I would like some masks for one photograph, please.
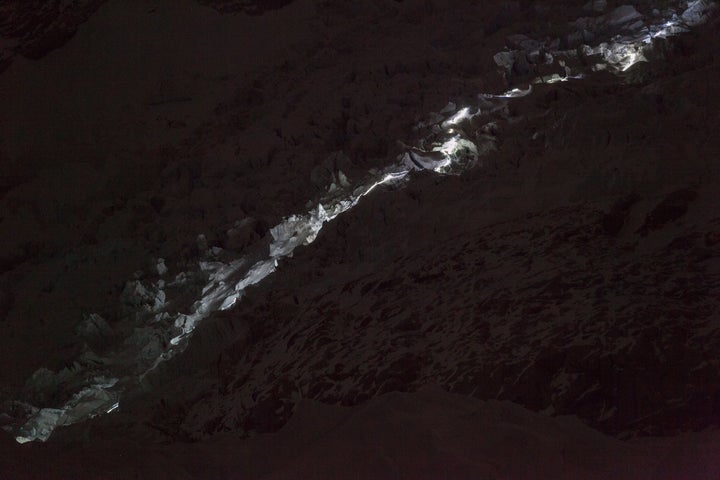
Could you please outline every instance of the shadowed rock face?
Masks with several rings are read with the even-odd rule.
[[[14,56],[18,54],[33,60],[39,59],[48,53],[64,45],[75,33],[78,27],[88,19],[106,0],[82,0],[70,2],[59,0],[46,1],[42,0],[10,0],[0,4],[0,36],[6,43],[0,51],[0,73],[10,65]]]
[[[367,477],[379,478],[392,469],[411,479],[425,450],[432,453],[426,475],[450,474],[507,478],[532,477],[529,456],[513,462],[511,445],[533,445],[533,455],[547,458],[547,477],[562,471],[567,445],[586,445],[568,454],[582,464],[565,478],[632,478],[674,447],[644,437],[688,434],[688,456],[668,470],[685,474],[692,463],[713,478],[712,459],[699,445],[717,445],[715,433],[689,434],[720,425],[720,316],[719,115],[717,21],[674,39],[654,38],[651,62],[592,73],[592,63],[615,53],[579,48],[582,43],[629,31],[634,22],[658,17],[649,1],[616,10],[620,2],[581,4],[409,1],[372,3],[202,1],[191,10],[161,1],[155,16],[112,0],[93,16],[101,2],[47,2],[36,16],[25,2],[2,4],[13,20],[2,23],[3,35],[18,40],[11,52],[40,51],[87,19],[89,28],[75,38],[100,38],[117,14],[138,30],[108,32],[110,48],[127,37],[152,38],[165,19],[172,30],[196,24],[196,36],[176,58],[167,44],[153,52],[140,41],[122,65],[137,61],[157,83],[135,97],[127,94],[154,82],[115,83],[110,61],[101,86],[89,101],[75,100],[83,114],[121,112],[84,123],[71,116],[73,101],[34,108],[61,119],[101,131],[67,140],[60,134],[37,139],[46,155],[38,161],[31,138],[0,144],[0,161],[13,157],[12,174],[0,177],[0,237],[8,247],[0,251],[0,352],[0,426],[18,427],[33,406],[59,407],[74,394],[74,375],[105,373],[107,358],[122,364],[124,347],[137,340],[149,355],[164,349],[167,337],[146,338],[160,319],[137,313],[147,303],[170,316],[189,312],[206,284],[197,264],[267,255],[270,227],[346,182],[357,184],[370,169],[386,167],[408,144],[417,145],[444,105],[476,105],[479,92],[500,93],[539,78],[530,94],[499,105],[490,124],[471,119],[452,124],[468,138],[485,138],[493,148],[462,176],[414,172],[405,186],[380,186],[322,230],[314,243],[281,258],[276,273],[249,289],[233,309],[209,314],[193,333],[187,349],[148,374],[135,390],[124,391],[117,411],[57,431],[47,444],[27,446],[5,462],[23,474],[43,476],[23,463],[60,462],[59,478],[81,470],[127,475],[225,476],[240,469],[251,477],[329,476],[353,463],[352,451],[370,449]],[[31,80],[61,70],[65,53],[72,65],[83,65],[88,45],[70,45],[12,74]],[[569,47],[586,78],[557,77],[566,65],[545,54]],[[485,428],[507,441],[498,451],[462,447],[495,442],[477,434]],[[638,436],[638,457],[628,464],[622,451]],[[101,453],[116,448],[139,464],[128,464]],[[73,445],[92,446],[91,468]],[[138,130],[155,141],[140,145]],[[328,471],[308,467],[327,460]],[[393,450],[393,439],[412,446]],[[285,455],[294,447],[306,457]],[[427,394],[427,385],[446,391]]]
[[[37,60],[54,50],[61,47],[74,36],[77,30],[106,0],[79,0],[68,2],[61,0],[8,0],[0,4],[0,37],[3,41],[0,51],[0,74],[9,67],[15,55],[20,55],[28,59]],[[250,15],[260,15],[269,10],[275,10],[291,3],[294,0],[198,0],[198,3],[211,7],[221,13],[236,13],[240,12]]]
[[[222,13],[229,13],[242,12],[251,15],[260,15],[267,11],[275,10],[283,7],[293,2],[295,0],[198,0],[199,3],[209,6]]]

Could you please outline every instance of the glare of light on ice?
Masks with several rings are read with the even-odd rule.
[[[470,114],[470,107],[464,107],[457,112],[449,118],[444,122],[443,121],[442,127],[446,129],[453,125],[456,125],[466,120],[472,119],[475,114]]]
[[[621,66],[621,71],[626,71],[634,65],[640,62],[647,62],[646,58],[643,54],[641,50],[629,52],[627,56],[619,62],[620,68]]]
[[[514,88],[500,95],[495,96],[501,98],[515,98],[522,97],[528,95],[532,92],[532,86],[530,86],[525,90],[520,89],[518,88]]]
[[[206,262],[201,265],[202,269],[211,272],[210,279],[203,289],[203,297],[195,303],[195,309],[193,313],[185,315],[179,315],[174,324],[182,332],[170,340],[171,346],[176,347],[194,331],[200,321],[216,310],[227,310],[233,307],[242,296],[245,289],[260,282],[277,269],[279,259],[290,256],[298,246],[307,245],[315,241],[324,224],[332,220],[342,213],[355,206],[361,198],[378,186],[400,180],[408,174],[406,169],[385,174],[381,179],[365,187],[360,187],[347,197],[334,199],[325,204],[319,203],[305,215],[291,215],[270,229],[272,240],[269,249],[269,258],[256,262],[237,283],[228,282],[229,278],[237,273],[245,263],[241,260],[228,265]],[[172,355],[158,359],[150,370],[154,369],[157,365]]]
[[[371,185],[365,192],[360,195],[360,197],[364,196],[368,194],[379,185],[390,183],[394,181],[400,180],[407,176],[409,172],[408,170],[403,170],[403,171],[388,173],[380,180]]]
[[[459,137],[455,136],[448,140],[441,146],[440,151],[447,155],[452,155],[456,153],[459,148]]]

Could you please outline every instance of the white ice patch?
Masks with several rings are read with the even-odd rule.
[[[209,279],[202,291],[202,298],[195,302],[195,310],[190,314],[177,315],[174,325],[181,333],[170,339],[171,350],[162,354],[149,370],[154,369],[158,364],[172,357],[201,321],[215,311],[231,309],[241,298],[246,288],[259,283],[278,268],[278,260],[284,257],[290,257],[297,247],[310,244],[316,239],[324,224],[356,205],[361,198],[379,185],[397,182],[404,178],[408,172],[406,168],[392,167],[380,180],[357,188],[351,193],[343,197],[338,197],[319,203],[306,214],[289,216],[280,223],[270,229],[271,242],[268,257],[253,264],[237,282],[231,279],[238,277],[247,262],[242,258],[228,264],[220,262],[200,262],[200,269],[209,274]]]
[[[671,18],[658,25],[645,26],[639,19],[640,15],[633,7],[629,6],[620,7],[606,17],[607,23],[613,25],[628,23],[632,20],[639,20],[626,28],[632,31],[616,38],[611,42],[602,43],[595,48],[585,47],[585,55],[591,55],[600,54],[607,63],[595,65],[594,70],[598,71],[607,69],[622,72],[641,62],[647,62],[646,54],[653,48],[653,38],[667,38],[687,31],[691,27],[696,26],[707,20],[707,14],[716,7],[716,3],[709,0],[694,0],[687,3],[687,7],[680,16],[673,14]]]
[[[497,98],[517,98],[526,96],[532,93],[532,86],[530,86],[525,90],[518,88],[514,88],[500,95],[496,95]]]
[[[18,431],[15,438],[18,443],[24,443],[35,440],[46,441],[57,426],[68,425],[108,412],[117,401],[119,392],[109,390],[117,383],[118,379],[96,378],[94,385],[83,389],[76,394],[60,408],[45,408],[37,410],[24,424]]]
[[[610,44],[604,43],[592,50],[593,54],[601,54],[608,64],[624,72],[634,65],[640,62],[647,62],[644,52],[645,45],[644,42],[634,43],[622,43],[619,42]]]
[[[441,124],[442,129],[448,129],[465,121],[473,118],[478,113],[472,114],[470,112],[470,107],[464,107]]]
[[[681,18],[684,23],[688,26],[696,26],[706,21],[708,13],[713,10],[716,6],[715,2],[708,0],[696,0],[688,2],[688,8],[682,13]]]

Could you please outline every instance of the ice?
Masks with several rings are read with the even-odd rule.
[[[29,420],[23,426],[16,437],[17,443],[25,443],[37,440],[45,441],[49,438],[55,428],[65,420],[65,413],[63,409],[57,409],[45,408],[40,410]]]
[[[138,312],[153,313],[157,313],[164,307],[166,299],[165,291],[163,291],[164,281],[159,281],[155,284],[148,286],[144,285],[140,280],[135,280],[127,283],[121,295],[121,297],[126,305],[135,308]]]
[[[156,268],[158,273],[158,275],[163,276],[166,274],[168,270],[165,264],[165,260],[163,258],[159,258],[157,262]]]
[[[415,149],[413,149],[404,154],[403,162],[408,168],[418,170],[435,170],[438,168],[443,168],[448,165],[450,161],[447,156],[447,155],[442,152],[426,152]]]
[[[339,170],[338,173],[338,179],[341,187],[346,189],[350,187],[350,184],[347,177],[346,176],[342,171],[343,170]]]
[[[306,215],[293,215],[271,229],[270,232],[274,241],[270,244],[270,256],[276,258],[289,255],[297,246],[310,243],[315,239],[322,226],[328,219],[327,212],[320,202],[313,210]]]
[[[611,66],[621,71],[625,71],[638,62],[646,62],[647,60],[644,54],[644,43],[612,43],[610,44],[604,43],[592,50],[592,54],[600,54],[607,62]]]
[[[235,292],[241,292],[247,287],[258,283],[276,270],[277,266],[277,260],[274,258],[262,261],[261,261],[253,266],[245,277],[235,287]]]
[[[73,395],[71,399],[61,408],[44,408],[36,411],[17,432],[16,440],[19,444],[37,440],[44,441],[48,439],[57,426],[69,425],[108,411],[117,401],[118,393],[108,390],[117,383],[117,379],[96,378],[94,384]]]
[[[512,69],[515,59],[514,52],[504,51],[496,54],[493,57],[494,62],[499,66],[504,68],[508,71]]]
[[[696,0],[694,1],[688,2],[688,7],[681,15],[682,21],[689,26],[694,26],[704,22],[706,19],[706,13],[715,8],[715,3],[707,0]]]

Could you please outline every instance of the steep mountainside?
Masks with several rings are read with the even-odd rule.
[[[289,2],[110,0],[103,2],[2,3],[1,35],[14,41],[5,50],[5,71],[0,74],[0,118],[9,135],[0,140],[0,268],[0,427],[24,443],[1,437],[0,478],[347,478],[717,478],[720,441],[720,209],[719,21],[710,2],[466,2],[447,0],[355,3],[308,0]]]

